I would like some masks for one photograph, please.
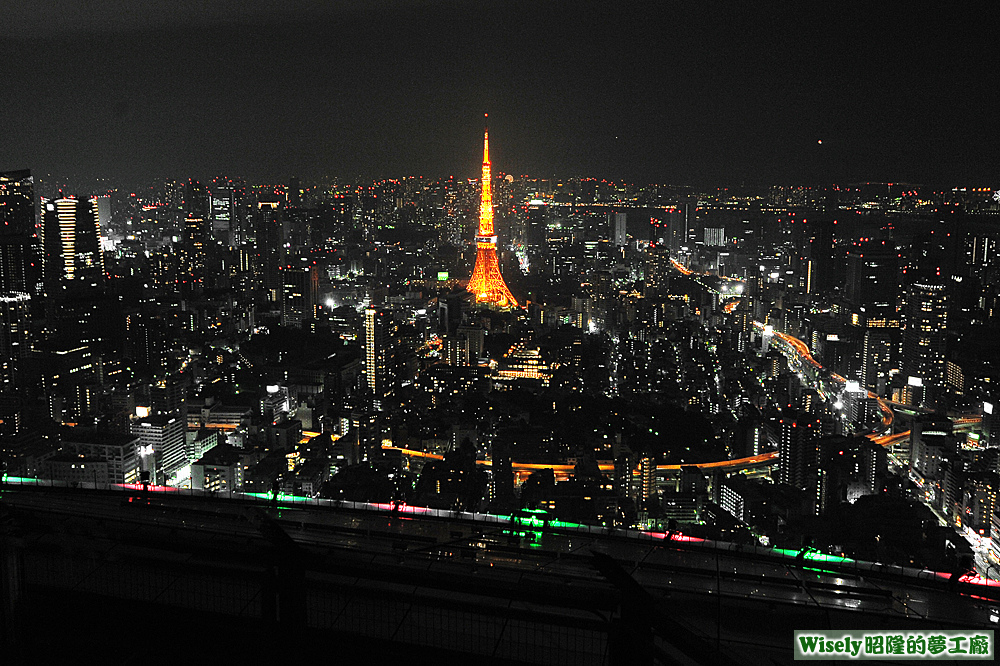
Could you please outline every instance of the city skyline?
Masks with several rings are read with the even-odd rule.
[[[332,3],[323,7],[292,3],[287,10],[261,1],[235,12],[194,9],[165,14],[142,2],[126,14],[66,1],[60,11],[13,10],[0,47],[13,63],[3,94],[0,169],[30,168],[41,177],[105,178],[130,185],[169,175],[207,179],[219,173],[239,174],[255,181],[282,181],[291,175],[377,178],[409,175],[475,177],[478,168],[466,147],[479,130],[475,118],[489,111],[496,134],[506,137],[495,158],[506,173],[590,177],[686,185],[894,181],[942,185],[989,186],[995,177],[996,139],[976,109],[988,108],[989,88],[975,72],[994,61],[980,24],[955,15],[852,14],[846,10],[821,16],[760,9],[723,15],[643,4],[624,9],[587,4],[505,3],[489,8],[445,2]]]
[[[272,661],[333,650],[343,659],[545,664],[790,663],[795,650],[838,651],[802,626],[872,627],[846,642],[856,654],[944,656],[947,641],[968,641],[970,657],[991,658],[1000,602],[1000,189],[996,137],[983,119],[995,103],[986,75],[995,59],[988,22],[972,10],[702,4],[420,0],[56,1],[40,6],[15,0],[0,29],[0,306],[0,641],[9,663],[51,662],[67,653],[127,663],[158,658],[158,646],[206,625],[227,639],[194,646],[195,661]]]

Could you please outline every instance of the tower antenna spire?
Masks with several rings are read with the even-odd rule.
[[[500,273],[496,252],[497,238],[494,227],[492,197],[491,165],[489,155],[488,126],[484,130],[484,153],[482,169],[480,214],[479,227],[476,237],[477,255],[473,274],[466,289],[474,295],[477,302],[503,308],[519,307]],[[488,121],[488,112],[483,118]]]

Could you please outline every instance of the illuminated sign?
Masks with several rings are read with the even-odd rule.
[[[449,278],[449,272],[445,271],[442,271],[437,273],[437,277],[438,281],[447,281]]]

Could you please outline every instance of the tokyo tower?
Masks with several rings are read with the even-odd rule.
[[[500,308],[516,308],[518,304],[506,284],[500,271],[496,253],[497,237],[494,230],[493,216],[491,174],[487,128],[484,138],[484,155],[482,169],[482,186],[479,227],[476,237],[477,255],[473,274],[466,289],[476,296],[476,302]]]

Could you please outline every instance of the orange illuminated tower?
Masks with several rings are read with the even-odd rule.
[[[484,154],[482,170],[482,186],[479,228],[476,238],[477,254],[474,271],[467,287],[468,291],[475,295],[477,302],[501,308],[513,308],[519,306],[506,284],[500,271],[496,253],[497,237],[494,232],[491,178],[491,167],[489,158],[488,133],[487,128],[484,139]]]

